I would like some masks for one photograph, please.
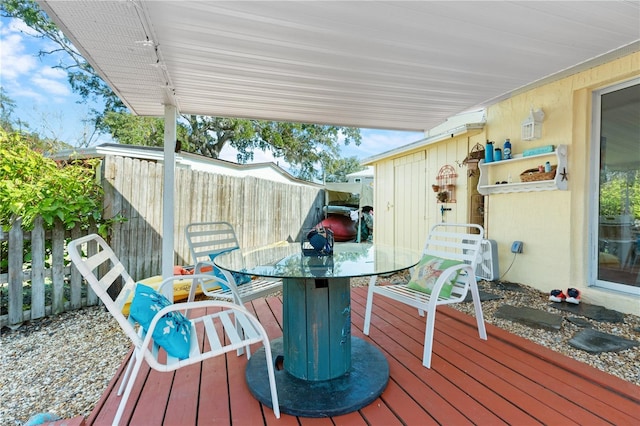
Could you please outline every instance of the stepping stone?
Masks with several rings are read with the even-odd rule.
[[[617,336],[590,329],[586,329],[576,334],[572,339],[567,342],[572,346],[590,353],[612,352],[616,352],[628,349],[639,345],[637,342]]]
[[[582,303],[578,304],[564,303],[552,303],[549,305],[559,310],[560,310],[583,316],[596,321],[603,322],[616,323],[624,321],[624,315],[620,312],[605,308],[601,306]]]
[[[583,328],[588,328],[592,327],[591,323],[588,321],[584,319],[579,317],[575,317],[571,316],[566,318],[567,320],[568,321],[577,326]]]
[[[553,314],[536,309],[525,307],[517,307],[509,305],[501,305],[496,311],[494,315],[497,318],[501,318],[522,323],[529,326],[555,331],[560,330],[563,319],[563,315]]]
[[[479,289],[479,293],[481,302],[500,299],[504,298],[502,296],[480,290]],[[473,301],[471,292],[469,291],[466,296],[464,300],[464,302],[471,302]]]
[[[524,291],[523,287],[520,284],[506,281],[498,281],[500,282],[495,282],[493,283],[498,289],[506,291],[520,292]]]

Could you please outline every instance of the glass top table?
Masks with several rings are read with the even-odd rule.
[[[388,363],[381,351],[366,341],[351,335],[351,315],[350,278],[386,274],[404,270],[418,263],[421,251],[384,245],[363,243],[335,243],[333,256],[306,256],[299,242],[277,244],[249,250],[236,250],[217,256],[213,262],[223,270],[265,277],[283,278],[283,309],[282,322],[283,336],[271,342],[272,354],[276,362],[276,382],[281,412],[306,417],[335,416],[355,411],[373,402],[384,390],[388,382],[389,372]],[[245,373],[247,383],[254,396],[266,405],[272,406],[263,348],[260,348],[248,361]]]
[[[236,250],[217,257],[213,262],[219,267],[228,271],[244,273],[257,276],[283,278],[347,278],[385,274],[400,271],[416,264],[420,256],[420,251],[384,245],[376,245],[364,243],[335,243],[333,256],[309,256],[303,255],[300,243],[284,243],[242,251]]]

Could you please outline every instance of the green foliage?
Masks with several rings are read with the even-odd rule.
[[[347,158],[343,158],[332,160],[326,165],[325,178],[325,182],[347,182],[347,175],[353,173],[361,171],[365,169],[356,157],[351,157]]]
[[[607,172],[605,180],[600,185],[600,216],[614,216],[624,214],[631,214],[636,219],[640,219],[640,171],[620,171],[616,172]]]
[[[95,179],[95,168],[97,160],[89,160],[75,164],[62,166],[30,148],[27,141],[18,133],[9,134],[0,129],[0,226],[7,229],[15,218],[21,218],[23,227],[27,229],[32,228],[34,220],[37,216],[42,216],[46,226],[52,226],[55,219],[59,219],[68,230],[79,224],[87,224],[90,220],[99,221],[101,216],[102,191]]]

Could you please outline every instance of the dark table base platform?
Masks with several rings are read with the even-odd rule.
[[[389,379],[389,369],[387,361],[381,352],[375,347],[357,337],[351,337],[351,369],[347,374],[334,379],[319,381],[306,381],[295,377],[282,368],[276,368],[275,374],[280,408],[281,412],[292,415],[306,417],[322,417],[335,416],[352,412],[368,405],[376,399],[385,389]],[[251,392],[263,404],[272,407],[271,397],[266,365],[264,348],[260,348],[249,360],[246,369],[246,381]],[[271,342],[273,358],[277,365],[281,365],[284,354],[282,337]]]

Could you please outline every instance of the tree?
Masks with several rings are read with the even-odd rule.
[[[361,141],[360,130],[356,128],[299,123],[288,123],[229,118],[182,115],[178,125],[178,140],[183,150],[217,158],[227,143],[238,151],[238,162],[243,163],[251,160],[256,149],[271,152],[277,158],[281,158],[293,167],[293,173],[302,179],[319,180],[323,177],[320,164],[330,165],[340,160],[340,143],[360,145]],[[2,16],[21,19],[41,37],[46,38],[55,43],[60,48],[53,51],[40,51],[39,56],[64,50],[69,56],[71,64],[58,66],[67,72],[71,88],[84,99],[103,102],[105,108],[101,111],[93,110],[93,118],[96,128],[101,132],[111,134],[119,143],[141,145],[162,146],[164,142],[164,127],[162,118],[134,117],[129,113],[124,105],[106,83],[100,78],[72,44],[40,8],[35,1],[5,0],[2,4]]]
[[[347,175],[353,173],[366,169],[360,163],[358,159],[354,157],[351,157],[342,159],[332,160],[327,166],[325,174],[325,182],[347,182]]]

